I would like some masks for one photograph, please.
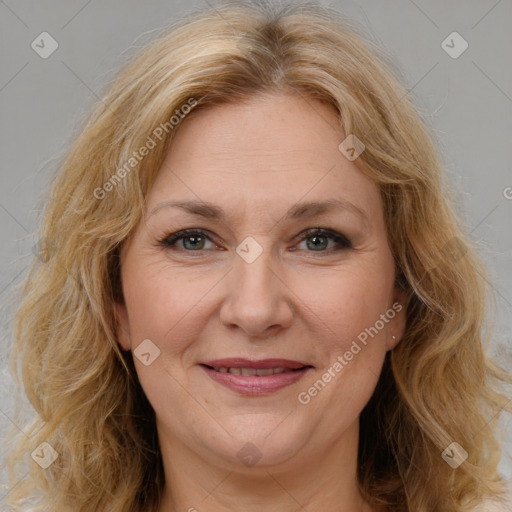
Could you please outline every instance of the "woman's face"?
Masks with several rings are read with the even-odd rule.
[[[324,104],[284,94],[259,96],[244,104],[223,105],[193,112],[183,121],[148,198],[146,217],[122,249],[122,279],[125,304],[118,304],[120,345],[126,350],[132,350],[140,382],[155,411],[160,443],[175,454],[186,453],[221,467],[255,466],[287,469],[335,453],[355,451],[360,413],[374,391],[386,351],[393,348],[403,333],[405,318],[402,296],[394,287],[394,261],[388,245],[379,189],[337,148],[346,136],[339,127],[338,116]],[[201,232],[181,234],[174,241],[170,236],[185,229]],[[173,202],[187,203],[187,207],[171,206]],[[318,227],[329,231],[307,234]]]

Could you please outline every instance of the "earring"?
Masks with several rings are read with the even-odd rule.
[[[393,335],[392,337],[394,341],[396,339],[397,338]]]

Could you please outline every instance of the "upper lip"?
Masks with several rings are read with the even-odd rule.
[[[201,364],[217,368],[251,368],[258,369],[281,368],[297,369],[304,367],[312,367],[309,363],[293,360],[273,358],[257,360],[253,360],[242,358],[226,358],[224,359],[219,359],[201,362]]]

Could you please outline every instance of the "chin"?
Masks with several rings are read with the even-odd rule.
[[[260,469],[280,468],[285,469],[288,463],[291,467],[293,459],[305,457],[304,448],[307,444],[308,437],[305,425],[300,426],[293,420],[285,427],[286,420],[280,424],[276,421],[274,426],[272,418],[268,419],[268,415],[258,415],[262,418],[252,421],[250,426],[246,428],[239,424],[235,426],[225,425],[226,429],[232,433],[230,437],[223,431],[221,444],[218,438],[212,441],[209,447],[205,446],[216,458],[223,460],[222,465],[232,470],[249,469],[254,472]]]

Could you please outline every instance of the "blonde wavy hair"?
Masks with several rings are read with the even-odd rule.
[[[5,502],[16,512],[26,505],[33,511],[114,512],[155,512],[165,483],[153,411],[139,383],[131,355],[120,350],[116,336],[115,301],[122,301],[119,250],[144,215],[145,200],[178,127],[166,131],[165,137],[110,188],[104,185],[147,141],[156,128],[169,121],[174,112],[193,98],[196,110],[246,99],[258,93],[283,92],[325,102],[336,110],[345,134],[355,134],[366,146],[355,165],[380,186],[390,246],[396,262],[397,284],[408,292],[406,333],[396,348],[388,353],[375,393],[361,414],[358,477],[361,492],[368,502],[398,512],[462,512],[504,492],[505,485],[497,469],[501,452],[497,429],[503,409],[511,410],[504,390],[511,377],[485,353],[492,333],[487,317],[486,269],[456,212],[456,200],[439,158],[434,135],[420,110],[414,106],[389,56],[336,11],[310,2],[275,6],[238,2],[195,11],[156,37],[125,66],[73,143],[50,187],[40,233],[41,254],[34,260],[21,290],[14,323],[13,372],[38,416],[19,438],[9,457],[9,474],[13,487]],[[59,457],[44,471],[29,456],[42,442],[50,443]],[[453,470],[440,455],[454,441],[468,451],[468,460]]]

